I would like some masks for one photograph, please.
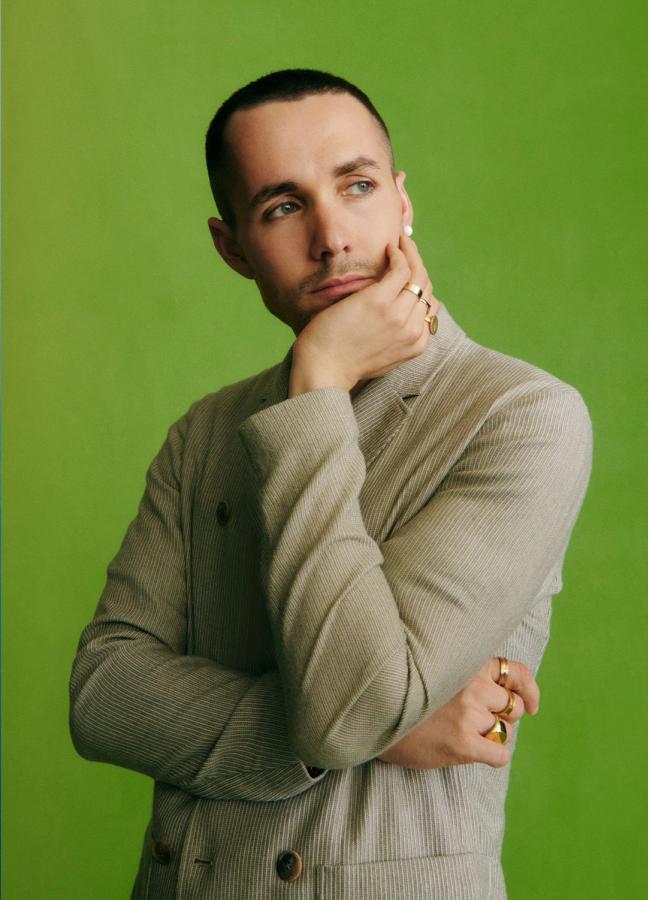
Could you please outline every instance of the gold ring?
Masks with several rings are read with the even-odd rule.
[[[407,290],[415,294],[418,298],[422,298],[423,294],[422,288],[416,284],[408,281],[401,290]]]
[[[432,335],[436,334],[438,327],[438,320],[436,314],[431,316],[425,316],[424,319],[428,324],[430,333]]]
[[[422,296],[418,298],[418,302],[424,303],[425,304],[427,308],[428,313],[431,308],[432,304]]]
[[[498,715],[494,713],[495,717],[495,723],[487,733],[483,736],[487,739],[497,743],[506,743],[508,736],[506,724]]]
[[[506,687],[508,679],[509,673],[509,663],[507,659],[502,657],[498,657],[500,669],[498,679],[497,677],[496,683],[502,687]]]
[[[507,704],[504,709],[493,713],[500,716],[510,716],[514,709],[516,704],[517,696],[514,692],[507,688],[504,689],[507,691],[508,696],[508,700]]]

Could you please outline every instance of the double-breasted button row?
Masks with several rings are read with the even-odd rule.
[[[173,851],[169,844],[160,840],[152,840],[151,852],[154,859],[159,863],[165,865],[171,862],[173,858]]]
[[[229,506],[227,502],[222,499],[218,504],[216,510],[216,518],[219,525],[224,526],[228,523],[230,516],[230,510]]]
[[[276,864],[277,873],[282,880],[288,882],[294,881],[301,875],[303,866],[302,858],[298,852],[294,850],[289,850],[282,853],[278,858]]]
[[[283,881],[290,882],[294,881],[301,875],[303,867],[303,863],[301,855],[296,850],[289,850],[280,854],[277,860],[276,865],[277,874]],[[151,843],[151,853],[154,859],[159,863],[165,865],[169,864],[173,858],[173,850],[169,844],[161,840],[154,839]]]

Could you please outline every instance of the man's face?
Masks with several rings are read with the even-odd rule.
[[[403,186],[405,172],[393,175],[387,141],[377,121],[357,99],[345,92],[308,96],[300,100],[272,102],[234,113],[225,130],[235,168],[229,192],[237,223],[235,234],[216,218],[208,221],[218,250],[232,268],[255,280],[267,308],[298,334],[311,318],[327,306],[379,279],[387,267],[386,247],[389,242],[396,243],[405,223],[411,222],[411,204]],[[332,279],[347,279],[354,274],[365,280],[321,291],[322,284]]]

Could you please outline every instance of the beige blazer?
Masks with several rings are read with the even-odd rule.
[[[267,900],[277,898],[498,900],[506,896],[500,860],[508,770],[469,765],[433,770],[403,769],[375,758],[455,694],[493,654],[523,660],[536,671],[548,637],[552,595],[560,591],[563,557],[585,493],[591,467],[591,421],[577,390],[538,368],[472,342],[442,305],[438,329],[423,355],[370,382],[353,400],[345,390],[326,387],[286,400],[291,360],[202,398],[174,425],[147,473],[146,491],[108,575],[95,617],[82,634],[71,680],[71,731],[80,754],[137,770],[155,779],[153,811],[132,896],[154,900]]]

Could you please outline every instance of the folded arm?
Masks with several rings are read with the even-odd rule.
[[[566,384],[530,392],[508,403],[487,419],[449,475],[417,514],[380,547],[365,531],[359,498],[366,474],[349,392],[335,386],[311,390],[250,416],[239,428],[258,492],[258,511],[264,534],[264,575],[268,609],[296,753],[310,764],[333,768],[352,766],[377,756],[448,701],[464,687],[531,608],[550,572],[559,564],[585,492],[591,464],[591,423],[581,396]]]
[[[223,667],[212,660],[187,654],[187,595],[180,511],[179,484],[187,416],[170,428],[168,438],[148,470],[146,490],[137,515],[128,530],[118,554],[109,566],[107,580],[95,617],[82,634],[71,677],[71,732],[76,748],[84,757],[125,766],[208,799],[280,800],[298,794],[317,783],[294,752],[288,738],[283,693],[277,670],[255,677]]]

